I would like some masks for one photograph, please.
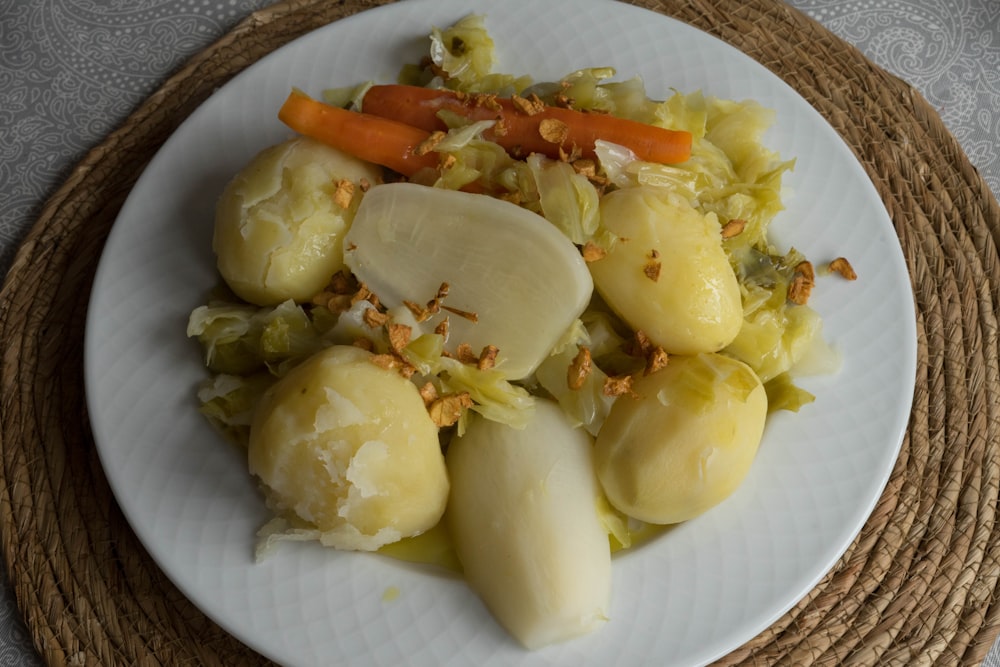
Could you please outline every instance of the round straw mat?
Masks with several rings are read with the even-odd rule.
[[[908,263],[917,311],[919,360],[909,429],[888,486],[869,521],[842,558],[809,595],[762,634],[720,661],[719,665],[979,664],[1000,630],[998,487],[1000,481],[997,316],[1000,293],[997,244],[1000,233],[1000,206],[936,114],[912,88],[874,66],[857,51],[805,16],[770,0],[640,0],[636,3],[689,23],[723,39],[767,66],[820,110],[853,149],[885,201]],[[0,294],[2,485],[0,503],[4,557],[17,599],[38,650],[50,664],[93,665],[263,664],[267,663],[206,618],[173,587],[141,547],[115,503],[95,453],[83,396],[82,347],[86,305],[101,246],[137,174],[179,123],[219,85],[272,50],[307,31],[378,4],[384,0],[289,0],[254,14],[176,73],[83,161],[48,202],[20,250]]]

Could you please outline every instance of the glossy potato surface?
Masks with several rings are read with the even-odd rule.
[[[739,285],[721,244],[720,228],[715,219],[704,216],[679,197],[657,188],[645,186],[614,191],[603,197],[600,206],[602,224],[620,238],[604,258],[589,264],[595,287],[611,307],[634,329],[641,330],[655,343],[670,353],[687,355],[721,350],[739,333],[743,317]]]
[[[611,505],[628,515],[650,523],[669,524],[689,520],[721,502],[739,486],[750,469],[762,437],[767,410],[766,392],[756,375],[746,364],[715,353],[686,357],[672,357],[665,368],[639,379],[632,385],[637,397],[622,396],[615,402],[595,442],[596,471]]]

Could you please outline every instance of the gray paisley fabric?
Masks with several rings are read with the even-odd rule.
[[[6,272],[17,246],[47,198],[85,154],[116,126],[176,68],[251,12],[270,3],[265,0],[0,0],[0,267],[0,272]],[[790,4],[812,16],[841,37],[859,47],[872,61],[915,86],[933,105],[996,194],[1000,192],[1000,36],[1000,3],[995,0],[791,0]],[[0,665],[40,665],[5,577],[0,570]],[[1000,667],[1000,655],[995,651],[984,663],[989,667]]]
[[[980,171],[994,193],[1000,193],[1000,94],[1000,2],[987,0],[794,0],[790,4],[810,15],[844,40],[859,47],[872,62],[903,79],[920,91],[938,112],[947,127],[960,143],[969,159]]]
[[[144,98],[153,92],[170,73],[252,11],[271,3],[266,0],[46,0],[42,1],[0,0],[0,179],[5,191],[0,206],[0,270],[6,271],[17,243],[30,225],[46,195],[55,188],[87,151],[118,126]]]

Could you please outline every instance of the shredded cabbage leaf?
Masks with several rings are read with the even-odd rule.
[[[435,385],[440,395],[467,391],[475,403],[470,409],[491,420],[507,424],[515,428],[523,428],[531,417],[535,398],[523,387],[512,383],[505,379],[502,373],[493,369],[481,369],[444,355],[444,336],[431,333],[422,335],[409,343],[403,350],[403,357],[417,368],[422,382],[429,381]],[[460,434],[464,432],[464,422],[459,422],[458,430]]]
[[[187,330],[188,337],[196,337],[204,349],[206,367],[215,373],[244,374],[266,369],[280,375],[290,367],[328,344],[324,340],[323,333],[300,306],[291,300],[274,307],[264,308],[238,303],[216,302],[197,307],[190,315]]]
[[[201,412],[230,442],[245,447],[249,440],[249,432],[254,409],[263,394],[274,382],[276,378],[269,373],[264,372],[245,376],[222,373],[210,376],[200,384],[197,394]]]

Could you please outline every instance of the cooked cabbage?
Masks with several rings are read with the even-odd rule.
[[[214,372],[245,375],[269,367],[278,374],[291,365],[305,358],[327,345],[323,332],[300,306],[290,300],[273,307],[263,308],[231,302],[215,302],[197,307],[189,317],[187,335],[198,339],[204,350],[206,366]]]
[[[488,419],[516,428],[523,428],[532,415],[535,399],[524,387],[509,382],[503,373],[495,369],[481,369],[475,366],[444,355],[444,336],[434,333],[421,335],[403,349],[403,357],[417,368],[424,380],[432,382],[440,395],[458,392],[467,392],[475,403],[470,409]],[[464,432],[465,424],[459,421],[459,433]]]
[[[262,395],[277,379],[269,373],[264,372],[246,376],[221,373],[207,378],[199,387],[197,394],[201,412],[230,442],[244,447],[248,445],[250,425],[254,411]]]
[[[579,173],[567,162],[549,159],[539,154],[532,154],[525,160],[537,190],[539,211],[543,216],[575,244],[582,245],[589,241],[593,241],[597,235],[601,221],[599,209],[599,195],[593,184],[583,175]]]
[[[406,68],[400,78],[419,85],[445,85],[450,88],[467,92],[491,92],[502,91],[507,93],[520,91],[531,80],[527,77],[517,77],[492,71],[495,60],[495,45],[487,30],[482,15],[468,15],[445,29],[433,28],[430,37],[430,59],[443,76],[439,77],[433,72],[416,67]]]
[[[570,329],[562,341],[556,345],[551,354],[536,370],[535,377],[539,385],[553,397],[568,416],[592,435],[596,435],[604,421],[614,401],[614,397],[604,393],[604,383],[608,376],[593,359],[594,351],[590,334],[579,319]],[[589,372],[580,378],[571,386],[569,378],[576,359],[580,353],[591,356],[592,365]]]

